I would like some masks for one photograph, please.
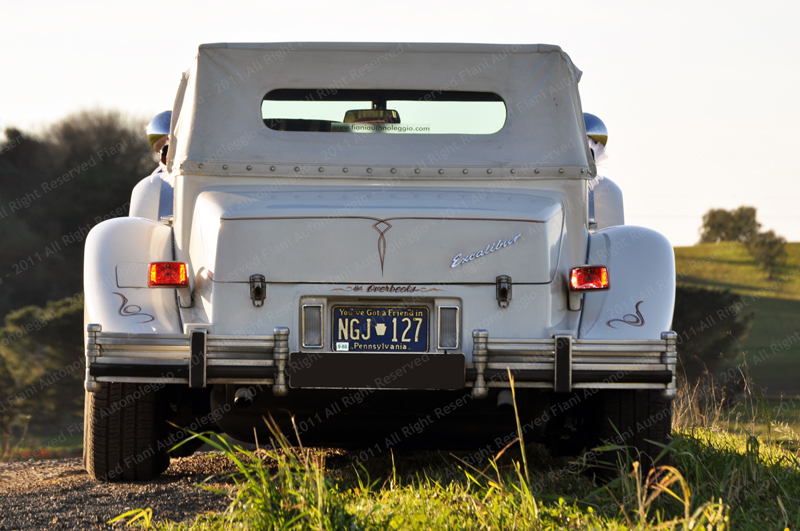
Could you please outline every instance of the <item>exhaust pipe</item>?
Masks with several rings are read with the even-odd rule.
[[[497,401],[497,406],[498,408],[504,405],[510,406],[514,406],[512,391],[505,389],[498,394]]]
[[[236,390],[234,398],[234,404],[236,408],[241,410],[249,408],[252,404],[254,395],[254,392],[250,388],[242,387]]]

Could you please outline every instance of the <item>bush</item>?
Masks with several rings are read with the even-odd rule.
[[[776,270],[785,263],[787,257],[786,246],[786,240],[782,237],[778,236],[772,231],[761,233],[746,242],[746,247],[755,260],[762,269],[767,272],[769,279],[774,279]]]
[[[31,426],[49,427],[66,419],[80,417],[83,410],[83,388],[81,384],[84,375],[83,328],[83,298],[80,294],[74,297],[48,302],[44,307],[30,306],[9,313],[0,332],[0,418],[10,419],[20,415],[31,415]]]
[[[678,335],[678,349],[679,369],[691,384],[695,383],[705,374],[717,375],[732,364],[737,353],[735,349],[736,341],[744,338],[750,330],[754,316],[754,312],[743,313],[744,305],[740,297],[727,290],[712,290],[694,287],[678,286],[676,293],[676,302],[672,328]]]
[[[787,255],[785,248],[786,240],[782,237],[776,235],[773,231],[759,232],[761,224],[756,221],[756,208],[742,206],[735,210],[710,209],[703,217],[700,243],[713,243],[723,241],[739,241],[744,242],[750,254],[761,268],[766,271],[770,280],[774,279],[776,270],[784,263]]]
[[[735,210],[728,211],[721,209],[710,209],[703,217],[700,243],[712,243],[724,241],[746,241],[758,233],[761,225],[756,220],[756,208],[742,206]]]

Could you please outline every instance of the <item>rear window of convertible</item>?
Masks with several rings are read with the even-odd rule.
[[[262,118],[266,126],[273,130],[284,131],[404,134],[492,134],[498,132],[505,124],[507,112],[505,104],[499,95],[493,93],[456,91],[320,89],[279,89],[267,93],[262,102],[261,108]]]

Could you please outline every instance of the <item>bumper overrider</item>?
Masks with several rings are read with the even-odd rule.
[[[456,389],[471,387],[474,398],[485,398],[490,388],[510,388],[509,373],[514,377],[514,386],[571,393],[574,389],[660,389],[668,399],[676,396],[676,332],[662,332],[660,340],[604,340],[576,339],[568,335],[557,335],[548,339],[512,339],[491,337],[487,330],[473,330],[472,363],[466,363],[464,354],[436,353],[289,352],[289,328],[276,327],[271,335],[213,335],[204,330],[191,330],[188,334],[172,335],[103,332],[99,324],[89,324],[87,328],[85,388],[92,393],[100,382],[185,384],[194,389],[216,384],[269,385],[276,396],[286,396],[290,388],[331,389]]]

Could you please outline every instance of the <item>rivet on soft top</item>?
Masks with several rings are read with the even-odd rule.
[[[319,167],[318,170],[319,172],[323,172],[324,171],[324,167]]]
[[[534,168],[534,173],[538,174],[539,172],[540,174],[540,171],[537,167],[535,170]]]
[[[342,171],[345,173],[346,173],[350,170],[346,167],[343,167]]]
[[[294,170],[295,172],[299,172],[300,171],[300,167],[295,167]]]
[[[419,174],[421,170],[418,168],[417,168],[414,170],[415,174]]]
[[[512,174],[516,174],[516,169],[511,169],[510,172]]]
[[[469,170],[467,169],[463,169],[462,172],[464,174],[468,174],[469,172]]]
[[[275,166],[271,166],[270,169],[271,173],[272,172],[276,171],[276,167]]]
[[[492,174],[493,170],[491,169],[487,169],[486,172],[488,174]]]
[[[198,166],[198,168],[203,168],[203,163],[199,163]]]
[[[564,173],[564,169],[563,168],[559,168],[559,173]]]
[[[390,171],[393,175],[394,174],[397,172],[396,168],[391,168]]]
[[[227,170],[228,169],[228,165],[226,164],[222,166],[223,171],[224,170]]]
[[[372,171],[372,168],[367,168],[366,171],[368,173],[372,173],[373,169]]]
[[[252,170],[252,166],[250,165],[248,165],[247,168],[248,171]]]
[[[443,169],[439,169],[438,172],[439,174],[443,174],[444,172],[444,170]]]

